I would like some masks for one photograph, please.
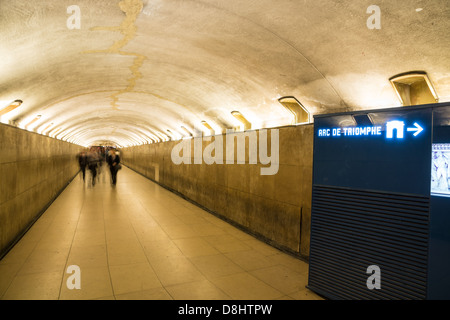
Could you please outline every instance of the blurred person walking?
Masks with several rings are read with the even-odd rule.
[[[82,172],[82,176],[84,182],[85,180],[85,175],[87,163],[87,159],[86,152],[83,151],[78,154],[78,160],[81,172]]]
[[[116,185],[117,179],[117,173],[121,168],[120,161],[120,157],[116,152],[114,149],[111,149],[107,160],[108,164],[110,167],[112,182],[113,185]]]
[[[92,179],[92,186],[95,186],[96,176],[97,176],[98,156],[96,151],[91,148],[88,153],[87,156],[87,164],[89,169],[91,173]]]

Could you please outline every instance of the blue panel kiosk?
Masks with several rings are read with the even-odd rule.
[[[315,116],[312,208],[309,275],[308,288],[329,299],[450,299],[450,103]]]

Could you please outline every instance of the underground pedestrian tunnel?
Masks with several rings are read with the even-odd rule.
[[[316,120],[327,115],[342,114],[338,127],[358,127],[361,116],[387,109],[394,114],[432,105],[445,109],[450,101],[450,48],[448,40],[450,8],[446,0],[384,2],[378,7],[366,1],[216,1],[197,0],[13,1],[0,1],[0,178],[0,298],[11,299],[322,299],[326,292],[307,288],[311,245],[315,148]],[[100,169],[95,187],[81,178],[77,155],[94,147],[116,148],[123,164],[115,187],[111,186],[106,163]],[[66,287],[67,266],[78,265],[82,271],[82,290],[71,290]],[[443,127],[450,125],[449,112],[442,113]],[[421,133],[419,127],[405,128],[405,134]],[[376,126],[357,133],[376,132]]]

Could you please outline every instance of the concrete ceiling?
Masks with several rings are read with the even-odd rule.
[[[123,146],[180,137],[186,133],[180,127],[192,130],[204,120],[210,123],[216,133],[238,124],[230,112],[238,109],[257,128],[291,124],[291,115],[276,100],[283,96],[295,96],[313,114],[400,106],[399,101],[389,81],[390,77],[400,73],[417,70],[425,71],[431,80],[441,102],[450,101],[450,5],[448,0],[356,1],[332,0],[145,0],[40,0],[36,1],[0,0],[0,109],[17,99],[24,100],[20,107],[2,116],[2,122],[83,145],[111,142]],[[381,29],[368,29],[367,20],[372,16],[367,10],[373,3],[380,7]],[[68,28],[75,12],[67,9],[74,4],[80,9],[80,29]],[[26,126],[39,115],[39,119]]]

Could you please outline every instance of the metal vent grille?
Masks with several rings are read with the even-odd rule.
[[[313,192],[309,271],[309,288],[330,299],[363,300],[381,299],[386,300],[426,299],[426,286],[428,239],[429,198],[425,197],[384,193],[320,186],[313,186]],[[381,289],[369,290],[366,283],[371,274],[365,273],[370,265],[378,265],[381,270]]]

